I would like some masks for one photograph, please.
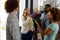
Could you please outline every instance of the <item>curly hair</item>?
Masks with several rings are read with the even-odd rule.
[[[54,22],[55,21],[60,21],[60,9],[54,7],[50,7],[48,10],[48,12],[50,12],[52,14]]]
[[[16,0],[7,0],[5,3],[5,9],[7,13],[13,12],[14,10],[15,9],[19,7],[19,2]]]

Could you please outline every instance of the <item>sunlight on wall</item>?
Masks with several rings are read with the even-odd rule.
[[[6,0],[0,0],[0,27],[1,35],[0,36],[1,40],[6,40],[6,20],[8,15],[5,11],[4,6],[4,4]]]
[[[19,19],[19,26],[22,26],[21,19],[22,14],[25,7],[25,0],[20,0],[20,10],[19,8],[20,12],[19,16],[20,14]]]

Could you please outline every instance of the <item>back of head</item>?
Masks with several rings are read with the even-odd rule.
[[[7,13],[13,12],[14,10],[15,9],[19,7],[19,2],[16,0],[7,0],[5,3],[5,9]]]
[[[45,13],[47,13],[47,9],[51,7],[51,5],[50,4],[46,4],[44,10]]]
[[[51,7],[51,5],[50,4],[46,4],[45,7]]]

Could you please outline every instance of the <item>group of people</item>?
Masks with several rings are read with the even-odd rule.
[[[58,22],[60,21],[60,9],[53,7],[52,8],[50,4],[45,5],[45,7],[43,11],[42,12],[40,11],[41,12],[36,11],[32,13],[34,14],[31,14],[29,9],[27,8],[25,8],[22,15],[22,20],[21,18],[22,21],[21,32],[20,34],[19,27],[19,23],[18,19],[16,15],[18,11],[19,7],[19,3],[18,0],[7,0],[5,3],[5,9],[7,13],[9,13],[7,20],[6,29],[6,40],[38,40],[36,39],[35,39],[37,35],[37,31],[38,32],[41,34],[42,40],[55,40],[56,36],[58,32],[59,28]],[[35,33],[35,34],[34,35],[34,33]]]
[[[24,11],[22,17],[22,22],[21,35],[21,40],[33,40],[31,39],[36,40],[38,40],[33,38],[35,37],[34,36],[36,37],[34,38],[36,38],[38,32],[40,32],[42,39],[43,40],[55,40],[57,34],[59,30],[59,27],[58,22],[60,21],[59,17],[60,19],[60,9],[53,7],[52,8],[50,4],[46,4],[44,9],[45,10],[41,12],[35,11],[32,15],[30,12],[28,8],[24,9]],[[34,35],[34,31],[35,31],[35,35]]]

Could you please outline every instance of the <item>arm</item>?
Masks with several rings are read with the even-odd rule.
[[[13,33],[12,35],[13,31],[12,33],[12,28],[10,24],[11,20],[10,23],[8,20],[10,19],[7,20],[6,29],[6,35],[7,33],[6,37],[7,35],[7,40],[9,39],[8,35],[9,36],[12,38],[9,40],[13,40]]]
[[[11,21],[11,25],[13,33],[12,32],[13,38],[13,40],[20,40],[20,36],[19,27],[19,23],[17,19],[18,18],[12,17]]]
[[[35,23],[37,24],[39,32],[43,35],[42,36],[50,34],[52,31],[52,29],[50,28],[48,28],[44,31],[41,29],[39,24],[36,20]]]
[[[44,32],[42,32],[43,37],[45,35],[49,35],[52,31],[52,29],[51,28],[47,28]]]

